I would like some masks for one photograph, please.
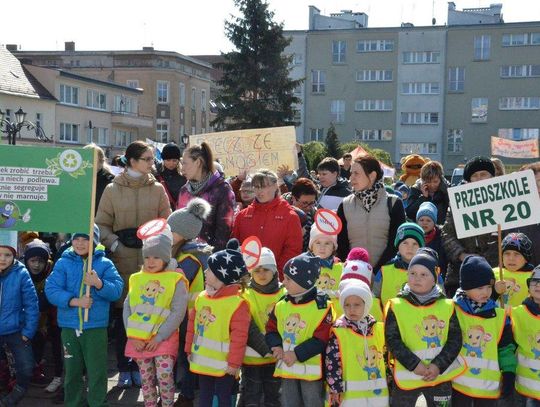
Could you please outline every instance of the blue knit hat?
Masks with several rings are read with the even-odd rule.
[[[425,245],[424,232],[420,226],[415,223],[410,222],[406,222],[402,224],[398,228],[394,242],[394,246],[397,248],[401,242],[408,238],[412,238],[416,240],[421,248]]]
[[[93,246],[94,248],[99,244],[100,240],[100,232],[99,227],[95,224],[94,223],[93,232]],[[88,240],[90,239],[88,234],[79,232],[75,232],[77,233],[72,234],[71,240],[73,240],[78,237],[81,237]]]
[[[308,290],[314,287],[319,277],[320,273],[321,263],[320,258],[309,253],[305,252],[289,260],[284,266],[283,273],[286,275],[299,285],[307,290]]]
[[[208,259],[208,267],[216,277],[226,285],[230,285],[239,282],[242,277],[248,273],[242,254],[239,249],[240,247],[239,243],[237,239],[232,239],[228,241],[225,249],[212,254]]]
[[[436,206],[431,202],[423,202],[420,206],[417,213],[416,218],[417,223],[421,216],[427,216],[431,218],[435,224],[437,223],[438,211]]]
[[[437,282],[439,267],[439,260],[437,252],[430,248],[424,247],[419,248],[415,255],[411,260],[409,264],[409,270],[415,265],[421,265],[427,268],[431,272],[434,277],[435,282]]]
[[[501,245],[503,254],[506,251],[511,250],[519,252],[525,259],[529,263],[532,257],[532,243],[530,239],[526,235],[522,233],[510,233],[502,240]]]
[[[476,255],[468,255],[463,261],[460,270],[460,287],[464,290],[468,290],[494,284],[495,280],[495,276],[492,268],[484,257]]]

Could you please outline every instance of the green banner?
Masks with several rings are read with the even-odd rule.
[[[44,232],[84,232],[88,233],[91,213],[94,152],[92,149],[71,149],[48,147],[0,145],[0,230],[14,230],[25,231],[32,230]]]

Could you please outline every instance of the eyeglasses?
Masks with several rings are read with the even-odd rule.
[[[540,285],[540,279],[532,279],[529,284],[530,286],[531,287],[535,287]]]
[[[308,201],[310,202],[303,201],[298,201],[298,205],[299,204],[303,206],[312,206],[316,204],[316,201]]]
[[[154,157],[147,157],[145,158],[141,157],[137,159],[140,160],[148,162],[146,163],[152,162],[154,161]]]

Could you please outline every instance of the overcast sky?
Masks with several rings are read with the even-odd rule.
[[[20,45],[22,50],[63,50],[65,41],[75,41],[77,50],[131,50],[153,45],[157,50],[174,51],[187,55],[206,54],[217,54],[221,51],[229,51],[232,47],[224,35],[224,21],[237,12],[233,0],[93,0],[84,2],[80,0],[26,0],[22,2],[12,2],[4,4],[0,28],[0,44],[14,43]],[[285,30],[308,29],[308,5],[315,5],[325,15],[345,9],[368,13],[370,27],[382,27],[399,26],[401,22],[410,22],[416,25],[431,25],[431,18],[435,17],[438,25],[446,24],[448,1],[436,0],[269,0],[270,9],[275,12],[275,21],[283,22]],[[505,22],[530,21],[540,21],[540,0],[491,0],[503,4],[503,15]],[[468,0],[455,0],[458,9],[489,6],[490,1]],[[22,15],[17,19],[19,9]]]

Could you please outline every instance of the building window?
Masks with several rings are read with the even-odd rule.
[[[303,54],[298,54],[294,53],[292,57],[292,64],[296,66],[304,64],[303,63]]]
[[[402,95],[435,95],[440,93],[440,87],[438,82],[406,82],[402,84]]]
[[[405,112],[401,114],[401,124],[408,125],[435,125],[439,123],[439,113],[435,112]]]
[[[515,78],[532,77],[536,77],[540,76],[540,65],[505,65],[501,67],[501,78]]]
[[[345,120],[345,101],[343,100],[332,100],[331,103],[330,114],[331,112],[331,121],[334,123],[343,123]]]
[[[186,88],[184,83],[180,82],[179,85],[179,105],[181,106],[185,106],[186,102]]]
[[[104,110],[106,110],[106,94],[95,90],[87,90],[87,107],[95,109]]]
[[[193,126],[191,128],[191,134],[194,135],[196,134],[196,128],[197,127]]]
[[[540,107],[540,97],[503,97],[499,99],[499,110],[538,110]]]
[[[400,155],[419,154],[421,155],[426,154],[437,154],[437,143],[400,143]]]
[[[108,129],[106,128],[94,127],[92,128],[87,128],[87,137],[88,143],[95,143],[99,145],[106,146],[110,145],[109,144]]]
[[[491,35],[482,35],[480,36],[474,36],[474,60],[490,60],[490,51]]]
[[[518,141],[533,139],[538,139],[539,135],[539,128],[502,128],[498,130],[498,135],[499,137],[511,140]]]
[[[139,88],[139,81],[137,80],[127,80],[126,83],[128,87],[133,88]]]
[[[392,82],[393,74],[392,70],[362,70],[356,72],[356,81],[361,82]]]
[[[313,141],[322,141],[324,138],[324,128],[310,128],[310,140]]]
[[[447,135],[447,151],[450,153],[461,153],[463,150],[463,129],[449,129]]]
[[[193,87],[191,90],[191,109],[194,110],[196,109],[196,88]],[[193,134],[195,134],[194,132]]]
[[[169,141],[169,137],[168,124],[166,123],[159,123],[159,121],[156,125],[157,141],[163,143],[168,143]]]
[[[368,52],[388,52],[393,51],[394,47],[394,40],[363,40],[357,42],[357,52],[361,53]]]
[[[169,103],[169,82],[167,81],[157,81],[157,99],[158,103]]]
[[[408,52],[403,52],[403,64],[419,64],[436,63],[440,63],[440,51],[410,51]]]
[[[207,103],[206,98],[206,90],[201,90],[201,110],[202,112],[206,112],[207,109],[206,108]]]
[[[359,100],[355,102],[355,111],[392,111],[393,107],[393,100],[384,100],[368,99],[363,100]]]
[[[519,46],[536,45],[540,45],[540,32],[535,33],[527,33],[507,34],[503,34],[502,41],[502,46]]]
[[[315,93],[324,93],[325,91],[325,76],[326,76],[324,71],[317,70],[313,70],[312,73],[312,92]]]
[[[114,108],[114,112],[123,113],[136,113],[137,109],[136,108],[136,102],[134,98],[129,97],[122,95],[115,95]]]
[[[371,129],[355,129],[355,139],[359,141],[391,141],[393,136],[393,130]]]
[[[332,41],[332,62],[335,63],[345,63],[346,61],[346,42],[341,40],[337,40],[339,41]]]
[[[115,145],[121,147],[125,147],[132,143],[132,133],[128,131],[120,130],[116,130],[115,133],[115,141],[116,141]]]
[[[77,124],[65,123],[60,123],[60,133],[59,140],[61,141],[74,143],[78,143],[79,141],[79,125]]]
[[[79,89],[76,87],[69,86],[60,84],[60,102],[62,103],[74,105],[79,105],[78,94]]]
[[[448,88],[450,92],[464,92],[464,77],[465,67],[450,67],[448,71]]]
[[[472,122],[487,122],[488,110],[488,98],[472,98],[471,103],[471,118]]]

